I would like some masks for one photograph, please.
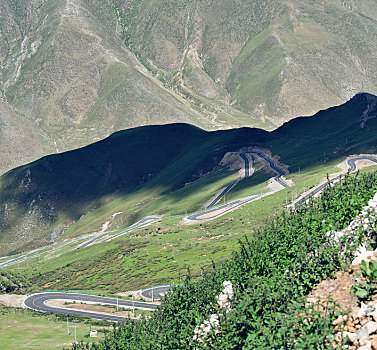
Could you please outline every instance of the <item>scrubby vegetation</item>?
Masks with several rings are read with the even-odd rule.
[[[316,284],[349,264],[354,252],[366,233],[361,231],[350,241],[345,239],[337,243],[328,232],[340,230],[347,226],[377,190],[377,172],[368,174],[348,176],[338,184],[327,188],[319,199],[312,200],[308,205],[292,212],[286,212],[274,218],[251,236],[240,241],[240,248],[229,261],[221,266],[215,266],[209,271],[205,271],[199,280],[193,281],[188,273],[184,286],[177,287],[151,319],[138,322],[130,321],[115,327],[111,335],[99,345],[94,345],[90,349],[182,349],[205,348],[228,349],[281,349],[285,348],[306,349],[328,349],[332,341],[333,330],[331,324],[336,312],[335,304],[330,301],[320,307],[316,305],[306,306],[305,297]],[[219,311],[215,301],[224,280],[231,280],[235,290],[235,295],[230,312],[220,311],[220,325],[216,332],[211,332],[204,342],[198,343],[193,341],[194,328],[211,314]],[[76,344],[75,349],[90,348],[83,344]]]
[[[15,274],[8,271],[1,271],[0,274],[0,294],[4,293],[23,292],[24,292],[25,288],[25,282],[20,280]]]

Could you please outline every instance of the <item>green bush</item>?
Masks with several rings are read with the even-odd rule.
[[[377,263],[375,260],[371,260],[368,267],[364,259],[360,266],[361,273],[364,280],[356,283],[352,286],[352,290],[360,300],[365,302],[371,299],[374,294],[376,294],[377,286]],[[362,276],[358,273],[355,274],[359,277]]]
[[[192,281],[189,273],[183,286],[176,287],[150,320],[129,321],[114,328],[113,332],[101,344],[91,346],[91,349],[191,349],[202,348],[229,349],[328,349],[334,331],[330,322],[335,318],[336,308],[334,302],[328,301],[323,305],[305,305],[306,296],[318,283],[349,264],[356,248],[364,237],[361,231],[353,238],[346,237],[339,243],[327,233],[332,230],[341,230],[348,225],[377,190],[377,173],[363,175],[349,176],[335,186],[328,186],[320,198],[312,200],[309,204],[291,212],[286,212],[270,221],[262,228],[240,241],[240,248],[229,261],[221,266],[214,266],[197,281]],[[220,312],[220,334],[210,333],[204,343],[193,342],[194,328],[215,312]],[[223,280],[231,280],[235,291],[230,312],[219,311],[216,305],[216,296],[221,292]],[[375,279],[375,272],[367,272],[368,277]],[[82,350],[86,345],[82,344],[73,348]]]

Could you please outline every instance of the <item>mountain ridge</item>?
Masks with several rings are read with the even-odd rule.
[[[366,127],[361,128],[361,115],[377,100],[376,96],[361,94],[341,106],[322,111],[312,117],[293,120],[272,132],[259,129],[243,128],[208,132],[187,124],[174,124],[139,127],[118,132],[106,139],[80,149],[44,157],[32,163],[12,170],[0,177],[0,239],[4,251],[15,251],[28,241],[37,245],[55,241],[73,225],[82,233],[86,233],[89,227],[80,225],[80,220],[85,222],[85,216],[96,210],[104,212],[108,210],[124,212],[118,218],[118,225],[130,225],[142,215],[170,212],[163,199],[168,195],[171,200],[182,201],[190,195],[190,189],[184,185],[193,185],[206,174],[216,173],[224,153],[236,151],[245,146],[256,146],[268,149],[290,168],[292,172],[355,153],[374,153],[377,148],[377,118],[366,120]],[[93,225],[97,219],[92,217]]]

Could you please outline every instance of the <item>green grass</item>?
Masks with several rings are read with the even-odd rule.
[[[165,192],[167,188],[162,186],[148,189],[141,189],[131,194],[122,196],[99,208],[91,212],[76,224],[70,227],[66,234],[67,237],[74,235],[78,232],[84,232],[89,231],[95,228],[100,228],[102,224],[108,220],[114,212],[123,212],[117,218],[118,221],[131,222],[126,218],[133,218],[133,221],[152,214],[160,214],[166,216],[188,213],[202,209],[204,204],[222,188],[237,179],[237,172],[233,171],[229,171],[226,167],[221,167],[207,175],[200,178],[196,181],[190,183],[174,192]],[[140,203],[144,204],[141,207]]]
[[[12,247],[13,252],[35,247],[48,240],[53,227],[64,233],[63,238],[76,236],[101,229],[102,225],[116,212],[122,212],[112,223],[111,228],[126,227],[149,214],[176,215],[198,210],[221,188],[235,179],[236,174],[220,168],[219,164],[226,151],[236,151],[245,146],[256,145],[270,149],[274,155],[278,155],[283,163],[287,164],[291,172],[303,170],[346,155],[362,152],[374,152],[377,119],[370,119],[368,127],[360,128],[357,116],[364,110],[367,102],[365,98],[357,97],[345,105],[320,112],[314,117],[296,119],[269,133],[262,130],[245,128],[207,132],[185,124],[174,124],[163,126],[150,126],[126,130],[115,134],[105,140],[77,150],[43,158],[6,174],[0,178],[0,203],[12,203],[11,216],[0,208],[0,222],[4,222],[0,242],[4,243],[0,248],[6,255],[9,250],[4,246],[10,241],[15,243]],[[253,194],[248,189],[257,185],[264,189],[263,178],[255,177],[237,185],[234,192],[237,196],[242,193]],[[28,218],[29,214],[33,215],[33,242],[19,242],[19,231],[30,225]],[[33,190],[25,190],[24,179],[32,179]],[[38,214],[28,213],[32,203],[38,203]]]
[[[99,109],[103,104],[119,86],[121,86],[127,79],[128,68],[124,64],[116,62],[109,66],[105,71],[101,81],[101,87],[99,92],[99,96],[91,109],[88,113],[85,121],[85,125],[90,125],[90,123],[98,112]]]
[[[233,91],[232,96],[232,100],[242,111],[251,110],[255,107],[256,101],[261,102],[267,105],[270,103],[268,96],[273,95],[279,91],[281,86],[281,79],[278,77],[285,67],[286,63],[283,52],[276,40],[271,34],[271,30],[267,29],[250,40],[245,46],[232,69],[227,82],[227,89]]]
[[[70,330],[70,335],[67,334],[67,322],[60,319],[53,315],[49,315],[39,314],[26,310],[7,308],[0,306],[0,348],[4,350],[23,349],[32,349],[41,350],[60,349],[64,347],[69,347],[74,341],[74,325],[72,321],[69,322]],[[98,331],[98,339],[88,337],[90,329],[90,323],[85,323],[81,321],[76,324],[76,335],[77,341],[83,340],[86,342],[98,341],[105,338],[101,327],[91,326]]]
[[[331,174],[340,170],[337,165],[341,159],[316,167],[308,168],[296,173],[285,176],[295,182],[294,186],[246,205],[213,221],[187,226],[180,223],[182,216],[168,218],[147,227],[133,231],[113,241],[70,252],[71,246],[51,255],[46,255],[40,260],[36,258],[20,264],[16,267],[9,267],[10,270],[29,282],[30,290],[53,289],[72,290],[89,290],[96,293],[113,293],[121,291],[132,290],[152,285],[179,283],[179,273],[186,274],[189,267],[193,275],[199,275],[201,268],[211,267],[212,261],[219,262],[227,259],[238,245],[238,239],[245,235],[250,235],[271,216],[280,211],[291,198],[301,194],[305,186],[305,190],[326,178],[327,174]],[[267,176],[258,170],[255,175],[255,179],[251,178],[240,182],[235,188],[235,192],[228,195],[228,200],[266,191],[266,182],[260,182]],[[364,168],[361,172],[376,170],[377,166]]]

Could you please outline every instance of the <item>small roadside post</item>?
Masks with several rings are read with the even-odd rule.
[[[133,312],[133,316],[135,316],[135,311],[134,300],[134,296],[132,293],[132,304]]]
[[[76,332],[76,323],[80,321],[76,319],[73,320],[74,324],[74,331],[75,343],[75,345],[77,341]]]

